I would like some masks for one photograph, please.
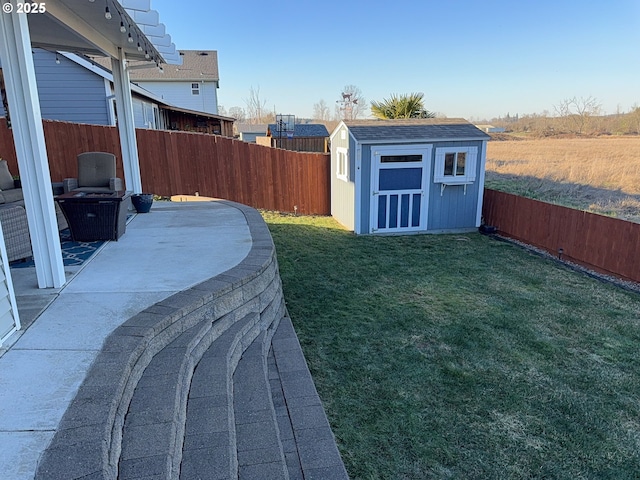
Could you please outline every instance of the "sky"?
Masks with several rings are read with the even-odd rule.
[[[427,109],[446,116],[478,120],[518,114],[553,113],[555,106],[570,98],[596,98],[605,113],[625,112],[640,104],[640,2],[636,0],[416,0],[372,1],[350,0],[254,1],[233,2],[225,1],[184,2],[175,0],[150,0],[177,49],[218,51],[220,81],[217,102],[227,110],[235,106],[245,108],[252,87],[269,110],[302,118],[312,118],[314,104],[323,99],[332,110],[346,85],[356,85],[368,103],[399,94],[423,92]]]

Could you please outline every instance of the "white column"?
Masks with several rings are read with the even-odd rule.
[[[142,188],[139,164],[137,143],[135,131],[135,124],[129,76],[123,51],[119,49],[119,59],[113,58],[111,60],[115,94],[117,117],[117,123],[121,145],[126,189],[138,193],[142,193]]]
[[[32,54],[30,36],[26,14],[0,13],[0,51],[10,116],[30,233],[38,284],[39,288],[61,287],[65,282],[65,276],[59,234],[54,205],[50,174]],[[16,0],[10,0],[16,11]]]

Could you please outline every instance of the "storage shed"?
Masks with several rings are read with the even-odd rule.
[[[470,231],[480,226],[484,185],[486,144],[490,136],[463,119],[417,119],[413,120],[382,120],[342,121],[331,134],[331,212],[335,219],[358,234],[407,233],[438,233]]]
[[[328,143],[329,133],[325,125],[321,124],[299,123],[295,123],[293,132],[278,134],[277,124],[268,124],[267,133],[268,140],[266,145],[271,147],[294,151],[317,152],[325,153],[328,152]],[[266,144],[258,141],[259,144]]]

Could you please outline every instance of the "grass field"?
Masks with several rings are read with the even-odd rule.
[[[571,207],[640,222],[640,137],[597,137],[593,138],[570,138],[499,141],[489,141],[487,149],[487,187]]]
[[[637,479],[640,465],[640,296],[600,282],[513,245],[480,235],[356,236],[340,228],[331,218],[298,217],[263,213],[275,241],[286,302],[351,477],[355,479]]]

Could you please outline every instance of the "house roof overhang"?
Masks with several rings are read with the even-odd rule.
[[[217,120],[224,122],[235,122],[234,118],[198,111],[186,109],[179,107],[174,106],[170,104],[162,102],[163,108],[170,111],[187,114],[195,116]]]
[[[226,122],[235,122],[235,118],[193,110],[178,107],[169,103],[161,97],[132,82],[130,85],[132,93],[142,96],[158,104],[167,110],[183,113],[191,115],[213,119]],[[109,68],[103,65],[103,62],[96,62],[92,59],[88,57],[83,57],[67,52],[61,52],[61,54],[70,60],[102,77],[111,83],[114,81],[112,72]]]
[[[127,60],[153,62],[157,64],[167,63],[180,64],[181,60],[169,36],[164,33],[164,25],[159,23],[157,11],[149,10],[149,0],[123,0],[122,4],[115,0],[104,0],[99,2],[83,0],[47,0],[44,13],[34,13],[27,15],[32,46],[54,51],[68,51],[80,54],[119,58],[120,49]],[[107,9],[111,18],[106,18]],[[123,26],[125,31],[120,31]]]

